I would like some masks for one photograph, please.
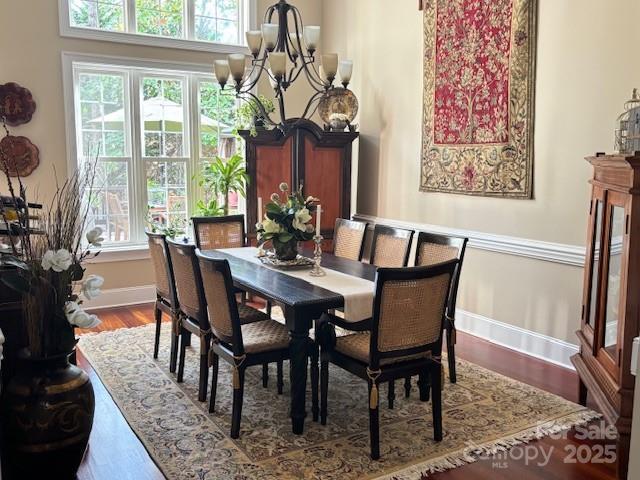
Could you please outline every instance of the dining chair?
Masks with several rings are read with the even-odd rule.
[[[384,268],[397,268],[407,266],[414,232],[410,230],[403,229],[381,225],[376,225],[374,231],[371,250],[370,263],[373,265]]]
[[[468,238],[424,232],[419,232],[417,241],[416,254],[416,266],[428,266],[456,259],[458,263],[452,279],[451,287],[447,304],[445,323],[449,377],[451,383],[456,383],[457,379],[456,372],[455,352],[456,336],[455,317],[457,297],[460,277],[464,259]]]
[[[206,299],[198,260],[195,253],[196,249],[195,245],[168,240],[169,250],[174,270],[179,308],[180,334],[180,344],[177,381],[182,383],[184,375],[186,347],[190,345],[190,339],[193,334],[200,339],[199,401],[205,401],[207,393],[209,351],[213,335],[209,321]],[[239,305],[240,319],[241,323],[246,324],[262,321],[265,317],[264,313],[245,305]]]
[[[231,216],[209,217],[192,217],[194,231],[197,249],[206,250],[232,248],[246,247],[245,223],[245,219],[244,215],[233,215]]]
[[[286,327],[261,312],[261,320],[248,324],[242,324],[240,306],[235,300],[233,284],[228,260],[207,258],[197,251],[213,337],[211,348],[212,378],[209,411],[214,413],[217,389],[219,357],[232,366],[233,403],[232,410],[231,439],[239,439],[246,369],[252,366],[277,363],[277,381],[278,395],[283,393],[283,361],[289,358],[289,333]]]
[[[376,276],[372,318],[352,324],[329,314],[323,314],[319,328],[321,351],[321,405],[320,412],[321,422],[324,426],[327,420],[328,364],[332,363],[367,381],[369,389],[369,418],[371,458],[375,460],[380,459],[379,436],[379,384],[408,376],[429,372],[433,379],[432,400],[434,435],[436,441],[442,441],[441,385],[440,380],[442,373],[441,359],[443,327],[445,319],[445,312],[451,281],[458,263],[454,261],[429,267],[391,268],[378,269]],[[357,333],[336,338],[334,325],[353,330]],[[426,401],[425,392],[421,391],[421,400]]]
[[[364,246],[364,242],[368,224],[364,222],[360,222],[338,218],[335,224],[333,248],[333,252],[335,256],[358,261],[362,261]]]
[[[163,312],[171,317],[171,327],[170,372],[175,374],[177,361],[179,330],[178,324],[179,312],[179,305],[175,285],[175,279],[167,242],[166,235],[158,233],[145,232],[148,238],[149,249],[155,276],[156,292],[156,299],[154,307],[154,317],[156,325],[153,358],[157,359],[158,357],[162,318]]]

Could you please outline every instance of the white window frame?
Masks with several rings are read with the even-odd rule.
[[[126,0],[125,5],[125,23],[127,31],[121,32],[104,30],[95,28],[75,26],[71,24],[70,15],[70,0],[58,0],[60,36],[64,37],[94,40],[168,48],[173,48],[222,54],[241,53],[250,55],[243,32],[257,28],[257,0],[240,0],[240,44],[228,44],[205,41],[192,38],[194,27],[194,0],[186,0],[185,7],[184,30],[188,38],[179,39],[140,33],[135,32],[135,17],[134,0]]]
[[[130,97],[141,98],[133,92],[141,92],[141,77],[146,76],[169,78],[184,78],[183,102],[185,106],[184,157],[167,159],[171,161],[183,161],[187,157],[187,186],[188,198],[187,213],[194,211],[200,192],[194,174],[200,169],[200,133],[199,82],[205,80],[215,81],[209,65],[177,62],[170,62],[69,52],[62,52],[63,81],[66,129],[67,159],[68,170],[73,171],[78,167],[79,153],[78,148],[81,144],[78,139],[81,133],[78,128],[80,117],[77,109],[76,68],[106,73],[115,71],[124,72],[128,75],[129,84],[125,86],[127,108],[130,112],[130,124],[125,134],[129,157],[117,160],[129,160],[131,180],[129,190],[130,242],[106,244],[102,254],[92,261],[96,263],[133,260],[150,258],[144,234],[144,214],[147,204],[145,160],[165,161],[162,157],[143,157],[143,125],[136,118],[141,119],[139,102],[132,102]],[[189,108],[194,104],[198,108]],[[139,138],[137,142],[132,138]]]

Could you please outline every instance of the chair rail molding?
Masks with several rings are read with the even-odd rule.
[[[443,226],[388,219],[364,214],[354,214],[353,219],[367,222],[372,226],[376,224],[383,224],[396,227],[449,235],[465,237],[469,239],[468,247],[475,249],[489,251],[534,259],[578,267],[584,267],[586,252],[585,247],[581,246],[548,242],[537,240],[487,233],[469,230],[451,228]]]

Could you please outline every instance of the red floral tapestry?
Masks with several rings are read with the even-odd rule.
[[[423,0],[424,16],[424,111],[421,191],[518,198],[533,198],[533,132],[536,17],[536,0]]]

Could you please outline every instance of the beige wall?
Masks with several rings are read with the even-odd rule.
[[[355,61],[353,88],[362,105],[359,120],[361,131],[357,212],[381,217],[574,245],[584,245],[589,191],[587,184],[590,171],[583,157],[598,151],[611,150],[615,120],[631,91],[640,81],[640,63],[631,61],[631,49],[640,39],[640,33],[633,23],[640,13],[640,4],[635,0],[604,2],[600,0],[539,0],[539,26],[537,65],[535,141],[535,201],[494,199],[419,192],[422,94],[422,15],[413,1],[387,2],[380,0],[324,0],[323,5],[324,49],[343,52]],[[575,343],[574,333],[579,323],[581,296],[582,269],[508,255],[470,250],[463,274],[459,304],[465,310]]]
[[[53,177],[54,167],[60,179],[65,177],[67,170],[66,136],[61,60],[61,52],[65,51],[202,64],[212,64],[214,56],[208,53],[174,49],[165,49],[116,43],[63,38],[59,36],[58,4],[57,0],[0,0],[2,11],[0,18],[0,84],[11,81],[15,81],[31,90],[37,103],[37,110],[30,124],[12,129],[13,134],[27,136],[40,148],[41,166],[26,180],[32,196],[36,194],[39,200],[47,202],[55,188]],[[90,266],[91,272],[105,276],[105,289],[154,284],[151,263],[147,260],[99,264]],[[306,23],[320,24],[321,19],[321,4],[314,0],[293,0],[292,4],[299,5],[304,14]],[[291,113],[295,113],[306,93],[298,88],[293,94]],[[259,0],[258,15],[260,21],[267,6],[275,2],[264,0]],[[0,185],[0,192],[6,192],[4,181]]]

